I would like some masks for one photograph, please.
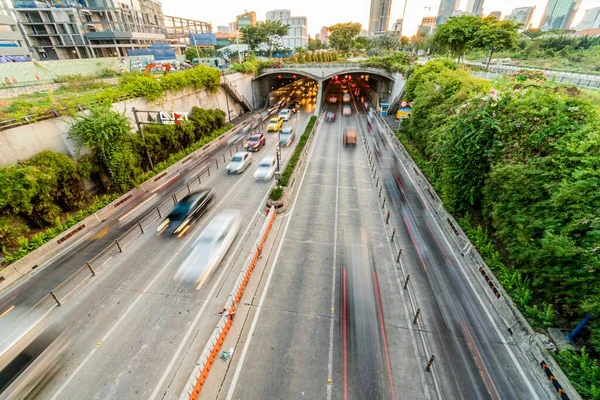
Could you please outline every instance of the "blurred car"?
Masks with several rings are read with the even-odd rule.
[[[251,163],[251,154],[246,152],[239,152],[234,154],[226,168],[229,175],[230,174],[235,174],[243,172]]]
[[[346,127],[344,131],[343,138],[343,142],[344,146],[349,145],[357,145],[357,136],[356,129],[353,127]]]
[[[263,133],[255,133],[257,134],[252,134],[247,140],[245,147],[248,151],[252,151],[252,152],[261,150],[259,149],[263,147],[264,147],[266,143],[265,137]]]
[[[369,111],[370,107],[368,102],[364,102],[363,106],[364,106],[365,111]]]
[[[296,110],[296,112],[300,110],[302,107],[302,103],[298,101],[296,101],[292,103],[294,106]]]
[[[174,276],[174,280],[195,284],[198,291],[212,272],[221,262],[239,231],[241,220],[241,214],[239,210],[230,210],[225,210],[214,217],[200,234],[196,240],[186,258],[182,263]]]
[[[336,118],[336,114],[334,112],[328,111],[326,115],[326,121],[329,122],[335,122]]]
[[[279,118],[284,121],[288,121],[290,119],[291,115],[291,114],[290,110],[286,108],[286,109],[281,110],[279,114]]]
[[[343,96],[343,102],[348,103],[346,102],[350,102],[350,94],[348,93],[344,93]]]
[[[268,122],[267,127],[267,131],[270,132],[278,132],[281,127],[283,123],[283,120],[279,118],[273,118]]]
[[[287,108],[291,114],[293,114],[297,113],[298,109],[299,109],[297,105],[299,103],[295,102],[294,103],[290,103]]]
[[[293,127],[283,127],[280,133],[280,145],[286,147],[288,147],[292,143],[295,138],[295,135]]]
[[[158,234],[165,232],[168,234],[183,235],[189,228],[194,223],[212,206],[213,192],[211,189],[203,189],[191,193],[182,198],[173,208],[163,221],[157,228]]]
[[[333,95],[329,97],[329,102],[332,103],[337,103],[338,99],[335,95]]]
[[[276,157],[270,156],[262,159],[259,164],[255,172],[254,176],[256,180],[262,180],[267,181],[271,180],[275,172],[276,168]]]
[[[352,114],[351,109],[352,108],[348,105],[344,105],[343,110],[343,112],[342,112],[344,116],[350,116]]]

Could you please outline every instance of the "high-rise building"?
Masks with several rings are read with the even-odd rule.
[[[498,20],[501,20],[502,16],[502,12],[500,11],[493,11],[491,12],[490,12],[489,16],[494,17]]]
[[[166,39],[174,48],[182,50],[180,52],[182,54],[186,47],[196,45],[206,47],[212,47],[216,46],[216,38],[212,32],[212,27],[209,23],[200,21],[177,17],[169,16],[164,16],[164,19],[166,31]]]
[[[238,29],[237,25],[237,21],[232,22],[228,23],[229,31],[230,32],[236,32]]]
[[[418,32],[424,32],[428,34],[432,34],[435,30],[436,26],[437,17],[423,17],[421,25],[418,26]]]
[[[578,10],[582,0],[549,0],[544,12],[540,25],[540,29],[544,31],[555,29],[570,29],[574,17]]]
[[[396,33],[399,35],[401,35],[402,31],[402,26],[403,20],[401,19],[397,19],[392,25],[391,31],[392,31]]]
[[[327,26],[323,26],[320,31],[321,41],[322,39],[323,44],[327,44],[328,42],[328,34],[329,36],[328,28]]]
[[[582,20],[576,27],[575,29],[578,31],[589,29],[595,29],[600,28],[600,7],[596,7],[591,9],[586,10]]]
[[[222,33],[229,33],[230,31],[230,30],[229,26],[219,25],[221,26],[217,26],[217,32]]]
[[[238,30],[243,27],[245,26],[252,25],[256,25],[257,20],[256,17],[256,13],[252,11],[248,12],[246,10],[246,12],[237,16],[236,17],[236,29]]]
[[[473,15],[478,16],[483,15],[483,10],[484,0],[469,0],[466,11],[470,14]]]
[[[389,20],[392,0],[371,0],[370,14],[369,18],[368,35],[372,38],[375,34],[384,32],[388,30]]]
[[[15,62],[30,61],[30,53],[24,39],[10,10],[10,7],[6,4],[5,0],[0,0],[0,62]]]
[[[531,27],[531,20],[536,7],[535,6],[531,7],[522,7],[513,9],[510,15],[504,19],[511,20],[518,23],[522,25],[521,29],[526,30]]]
[[[266,12],[266,21],[279,21],[284,25],[289,25],[290,27],[287,35],[281,38],[281,42],[280,44],[283,48],[292,49],[308,46],[307,18],[305,17],[291,16],[290,10],[274,10]]]
[[[454,11],[456,11],[460,3],[460,0],[441,0],[440,6],[438,12],[436,23],[438,25],[443,24],[446,20],[452,16]]]
[[[45,60],[127,56],[130,50],[145,49],[158,42],[164,42],[166,32],[161,4],[155,0],[130,0],[127,4],[108,0],[13,0],[13,12],[20,30],[26,41],[34,59]]]

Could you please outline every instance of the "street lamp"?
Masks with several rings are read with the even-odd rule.
[[[281,128],[278,132],[278,141],[276,149],[277,167],[277,171],[276,171],[279,177],[280,167],[281,148],[281,139],[280,141]]]

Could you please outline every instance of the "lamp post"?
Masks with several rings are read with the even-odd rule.
[[[278,132],[278,143],[276,149],[277,167],[277,172],[279,175],[280,169],[280,165],[281,147],[281,139],[280,141],[281,128]]]

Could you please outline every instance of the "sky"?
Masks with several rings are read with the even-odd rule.
[[[226,6],[219,6],[206,0],[201,1],[179,0],[162,0],[164,14],[210,22],[215,32],[218,25],[227,25],[235,20],[235,15],[242,14],[245,10],[257,12],[257,20],[264,20],[266,12],[270,10],[286,8],[291,10],[292,16],[306,16],[308,23],[308,32],[313,39],[322,26],[328,26],[338,22],[359,22],[367,30],[370,6],[370,0],[354,0],[352,6],[347,5],[351,2],[340,0],[304,0],[297,2],[291,1],[283,2],[279,0],[226,0]],[[406,15],[406,22],[403,29],[403,35],[408,36],[415,34],[423,16],[437,16],[440,0],[407,0]],[[537,6],[532,21],[535,28],[539,23],[548,0],[485,0],[484,7],[484,14],[488,15],[492,11],[501,11],[503,16],[510,13],[513,8],[528,6]],[[392,0],[392,7],[390,15],[390,26],[398,19],[402,18],[404,0]],[[574,20],[575,24],[580,21],[586,9],[600,6],[600,0],[583,0],[578,12]],[[469,0],[462,0],[459,9],[464,10]]]

